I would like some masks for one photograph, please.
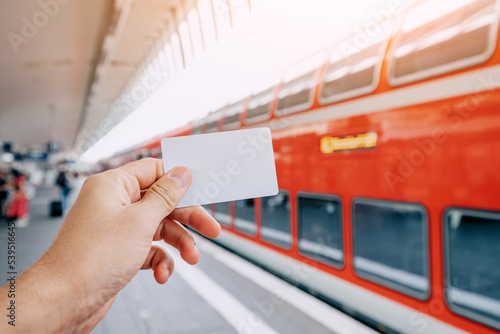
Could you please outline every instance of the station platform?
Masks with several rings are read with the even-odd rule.
[[[151,271],[141,271],[117,297],[109,312],[92,333],[98,334],[127,333],[231,334],[235,333],[250,334],[301,333],[374,333],[376,332],[310,295],[204,238],[196,236],[201,255],[200,263],[192,267],[181,260],[176,250],[163,244],[174,258],[176,265],[174,273],[165,285],[157,284]],[[17,266],[19,274],[24,271],[38,259],[48,248],[64,218],[49,218],[48,211],[50,201],[54,196],[54,189],[40,186],[30,204],[31,219],[27,226],[17,228]],[[6,225],[3,221],[0,233],[0,248],[6,247],[7,241]],[[6,251],[1,251],[0,266],[2,275],[6,275]],[[79,190],[76,186],[70,197],[75,198]]]

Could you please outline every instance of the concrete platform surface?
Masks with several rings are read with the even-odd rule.
[[[373,333],[373,331],[352,320],[353,325],[345,329],[333,326],[330,318],[337,317],[342,321],[349,321],[348,317],[325,304],[207,240],[198,237],[198,245],[202,254],[201,262],[194,267],[183,263],[175,249],[167,248],[176,260],[176,270],[166,285],[157,285],[151,271],[141,271],[119,295],[104,320],[93,330],[94,334],[129,333],[176,333],[185,334],[280,333],[294,334],[313,333]],[[51,199],[55,197],[55,189],[40,187],[30,204],[31,218],[28,226],[16,229],[17,273],[21,273],[31,265],[47,250],[64,218],[49,218],[48,209]],[[4,282],[7,276],[7,232],[6,223],[2,221],[0,233],[0,270]],[[263,281],[271,282],[274,290],[285,291],[290,295],[301,299],[300,303],[288,303],[282,300],[276,301],[276,292],[259,283]],[[80,188],[76,187],[71,197],[75,198]]]

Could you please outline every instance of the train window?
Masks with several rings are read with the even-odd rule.
[[[277,87],[273,86],[259,93],[252,96],[248,104],[246,115],[246,123],[250,124],[269,119],[270,113],[271,102],[274,100],[276,88]]]
[[[319,53],[305,59],[293,65],[288,69],[285,72],[283,76],[282,85],[278,94],[276,114],[281,115],[292,113],[307,109],[312,105],[314,89],[316,85],[319,69],[324,62],[325,57],[325,53]]]
[[[226,202],[222,203],[219,203],[215,204],[215,219],[222,225],[228,227],[230,227],[231,223],[230,208],[230,202]]]
[[[155,151],[153,155],[153,157],[160,159],[162,159],[162,151],[161,147],[158,147]]]
[[[292,248],[291,247],[290,209],[289,194],[285,191],[280,191],[279,195],[261,198],[261,231],[262,239],[283,248],[288,249]]]
[[[426,211],[421,205],[415,204],[366,199],[355,199],[353,203],[352,220],[353,225],[354,263],[355,271],[359,276],[422,300],[427,299],[430,293],[429,274],[428,220]]]
[[[496,0],[462,0],[449,3],[438,0],[430,0],[417,5],[409,11],[398,35],[392,53],[392,61],[390,69],[390,83],[394,85],[402,84],[434,76],[470,66],[486,61],[494,51],[498,26],[498,15],[496,7]]]
[[[202,127],[204,123],[205,120],[203,119],[199,119],[195,121],[193,126],[192,135],[201,134],[202,132]]]
[[[202,206],[205,210],[205,211],[211,215],[212,215],[211,208],[210,204],[205,204],[207,205],[202,205]]]
[[[377,23],[378,34],[375,34],[373,38],[369,38],[368,42],[360,43],[359,40],[365,40],[368,33],[364,31],[358,33],[341,42],[333,48],[328,57],[320,88],[320,103],[325,104],[343,100],[370,93],[374,91],[378,85],[382,63],[392,29],[393,24],[392,21],[387,21],[382,24]]]
[[[444,215],[444,238],[446,299],[449,306],[454,312],[488,325],[500,330],[500,212],[491,212],[453,208],[447,210]]]
[[[337,196],[310,194],[299,194],[298,201],[298,243],[299,251],[303,254],[318,261],[337,267],[341,267],[343,263],[342,226],[341,201]]]
[[[218,130],[218,124],[222,113],[222,109],[216,110],[218,111],[213,112],[207,116],[207,124],[205,129],[205,133],[217,132]]]
[[[235,201],[235,227],[237,230],[255,237],[256,232],[255,215],[255,203],[254,199],[249,199],[245,200]]]
[[[245,106],[245,102],[246,101],[242,100],[227,107],[223,124],[223,130],[229,130],[238,128],[240,124],[240,116],[243,111],[244,111]]]

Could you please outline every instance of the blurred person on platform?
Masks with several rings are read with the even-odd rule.
[[[8,175],[1,170],[0,171],[0,220],[4,218],[5,214],[5,209],[4,209],[6,202],[8,198]]]
[[[66,168],[67,167],[64,166],[60,167],[58,175],[56,179],[56,184],[60,189],[62,204],[62,210],[66,210],[67,207],[68,197],[71,191],[72,187],[71,188],[71,183],[68,177],[68,173]]]
[[[9,202],[6,215],[8,222],[16,222],[17,227],[23,227],[27,225],[29,218],[29,209],[28,200],[25,189],[26,182],[26,178],[20,171],[16,169],[12,169],[11,174],[12,178],[11,185],[12,185],[11,190],[12,192],[11,199]]]

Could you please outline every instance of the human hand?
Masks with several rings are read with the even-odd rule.
[[[177,167],[163,176],[163,162],[156,159],[145,159],[87,178],[75,203],[69,212],[51,247],[43,257],[19,279],[19,290],[25,289],[29,292],[19,302],[19,308],[24,307],[25,317],[32,317],[27,323],[38,322],[36,331],[40,332],[40,323],[44,324],[42,332],[90,332],[109,310],[118,292],[125,287],[140,269],[153,269],[156,281],[161,284],[165,283],[174,270],[174,260],[162,249],[151,244],[153,240],[162,240],[178,249],[183,259],[190,264],[196,264],[200,257],[192,236],[181,223],[192,227],[207,237],[216,237],[220,232],[220,226],[201,206],[174,210],[192,182],[192,176],[187,168]],[[39,306],[50,309],[52,315],[43,313]],[[35,331],[33,327],[25,326],[23,332]],[[141,200],[142,189],[148,189]]]

